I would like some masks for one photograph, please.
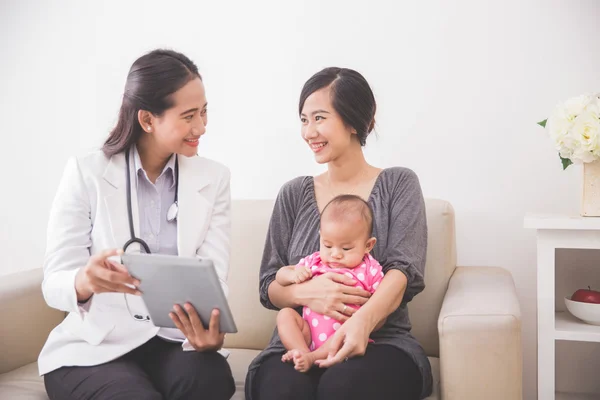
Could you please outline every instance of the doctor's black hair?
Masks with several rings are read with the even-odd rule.
[[[376,102],[373,92],[365,78],[358,72],[349,68],[328,67],[314,74],[305,84],[301,92],[299,104],[299,115],[301,115],[306,99],[315,92],[326,87],[330,88],[331,103],[335,111],[339,114],[346,126],[355,129],[361,146],[365,146],[367,137],[373,130],[375,124]]]
[[[161,49],[156,49],[138,58],[130,68],[127,78],[125,88],[116,126],[110,133],[103,146],[102,150],[106,156],[110,157],[126,150],[136,142],[143,132],[138,120],[138,110],[146,110],[157,116],[162,115],[165,111],[174,106],[171,95],[190,81],[196,78],[202,79],[197,67],[189,58],[182,54],[171,50]]]

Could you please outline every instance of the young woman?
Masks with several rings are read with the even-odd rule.
[[[174,307],[171,317],[179,329],[158,328],[151,324],[136,288],[138,284],[118,261],[122,249],[212,259],[224,288],[229,262],[230,191],[228,168],[197,155],[197,148],[207,125],[207,104],[203,82],[196,65],[183,54],[165,50],[155,50],[137,59],[129,71],[117,124],[100,151],[69,160],[51,210],[44,267],[43,294],[49,306],[69,312],[65,320],[51,332],[37,362],[50,399],[230,399],[235,390],[232,374],[225,357],[218,353],[224,338],[218,328],[218,313],[214,312],[208,329],[204,329],[195,310],[188,304]],[[148,248],[136,243],[125,245],[133,236],[142,239]]]
[[[427,238],[427,228],[424,202],[417,175],[410,170],[400,167],[381,169],[367,163],[362,152],[368,134],[373,130],[376,105],[372,91],[363,76],[351,69],[327,68],[317,73],[307,81],[301,93],[299,108],[302,138],[313,152],[316,162],[327,165],[327,171],[318,177],[304,176],[290,181],[283,186],[278,196],[271,221],[260,271],[260,296],[264,306],[271,309],[294,308],[300,313],[303,307],[343,323],[325,345],[329,346],[328,356],[306,373],[296,371],[293,363],[281,362],[285,349],[276,331],[267,349],[251,363],[246,382],[246,398],[250,400],[301,399],[340,399],[417,400],[430,394],[432,387],[431,368],[423,349],[411,334],[407,303],[424,288],[424,273]],[[358,195],[369,203],[373,211],[373,236],[378,238],[371,255],[380,262],[385,275],[374,294],[356,286],[356,281],[342,274],[330,272],[298,284],[283,286],[276,281],[277,270],[285,266],[296,265],[302,257],[319,249],[319,214],[330,200],[340,194]]]

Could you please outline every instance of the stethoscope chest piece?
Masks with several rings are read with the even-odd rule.
[[[176,202],[174,202],[169,208],[167,212],[167,221],[171,222],[175,220],[177,218],[178,212],[178,203]]]

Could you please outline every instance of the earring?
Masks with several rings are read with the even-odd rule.
[[[151,126],[148,126],[147,129],[149,131],[153,130],[152,129]]]

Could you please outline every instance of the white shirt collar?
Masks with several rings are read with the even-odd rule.
[[[144,174],[148,179],[146,171],[143,168],[143,166],[137,149],[137,145],[133,145],[134,161],[134,168],[136,177],[138,176],[140,169]],[[163,175],[166,171],[170,170],[172,178],[172,182],[171,187],[175,186],[175,180],[176,178],[174,173],[176,154],[172,154],[172,155],[163,169],[159,177]]]

